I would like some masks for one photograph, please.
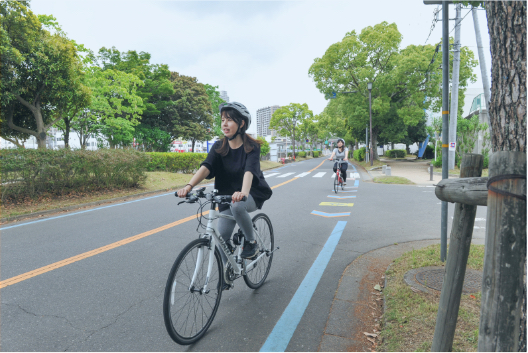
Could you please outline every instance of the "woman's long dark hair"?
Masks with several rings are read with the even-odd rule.
[[[222,111],[222,117],[232,119],[239,127],[239,132],[242,138],[243,142],[243,146],[246,153],[250,153],[256,146],[259,146],[263,143],[260,141],[252,138],[252,137],[245,133],[247,129],[247,121],[238,111],[232,108],[227,108]],[[218,153],[223,156],[227,155],[229,151],[229,147],[228,138],[224,136],[221,146],[215,150]],[[246,121],[243,127],[240,127],[243,120],[246,120]]]

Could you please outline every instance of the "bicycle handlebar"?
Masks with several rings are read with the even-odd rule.
[[[232,202],[232,195],[217,195],[217,190],[213,190],[212,192],[208,193],[204,193],[206,187],[202,187],[192,194],[188,194],[186,197],[186,201],[182,201],[177,204],[179,205],[185,203],[193,203],[197,202],[199,198],[205,198],[210,201],[212,201],[218,204],[228,204]],[[244,196],[241,201],[246,201],[248,197]],[[177,192],[175,192],[175,196],[178,197]]]

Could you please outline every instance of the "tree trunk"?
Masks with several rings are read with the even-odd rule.
[[[492,135],[491,139],[493,151],[517,151],[526,152],[526,113],[527,109],[526,84],[526,1],[486,1],[485,4],[488,22],[492,62],[492,81],[490,105],[488,109]]]
[[[70,122],[71,122],[70,118],[64,118],[65,125],[64,136],[64,146],[65,148],[69,148],[69,142],[70,126]]]
[[[372,139],[371,143],[373,151],[373,160],[379,160],[379,158],[377,150],[377,137],[378,133],[377,133],[376,129],[373,129],[372,135]]]
[[[293,151],[293,155],[292,153],[294,160],[295,158],[295,127],[294,125],[293,136],[292,143]]]
[[[355,139],[355,148],[356,150],[359,149],[358,139]]]

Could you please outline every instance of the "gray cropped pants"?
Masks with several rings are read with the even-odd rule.
[[[252,196],[250,194],[246,201],[231,203],[229,208],[220,212],[223,214],[232,215],[236,220],[231,220],[223,218],[219,218],[218,223],[218,230],[225,241],[229,240],[232,234],[236,224],[238,224],[244,234],[246,241],[252,241],[256,239],[253,233],[252,221],[249,212],[253,212],[258,209]]]

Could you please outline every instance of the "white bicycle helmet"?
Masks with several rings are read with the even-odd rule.
[[[247,123],[246,131],[248,129],[251,124],[251,115],[248,110],[243,104],[237,102],[233,102],[231,103],[224,103],[220,104],[219,108],[220,114],[222,113],[223,109],[230,108],[232,108],[238,111],[243,117],[247,119],[246,123]]]

